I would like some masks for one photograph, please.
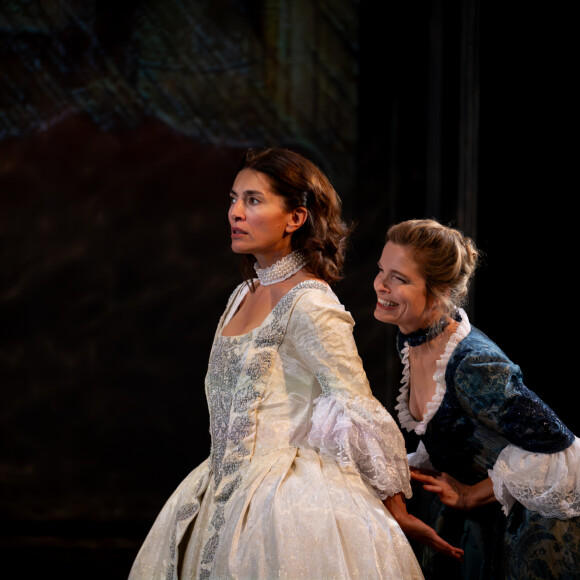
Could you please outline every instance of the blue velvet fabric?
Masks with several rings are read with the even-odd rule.
[[[568,430],[550,407],[524,385],[520,368],[509,360],[500,348],[479,330],[472,328],[471,332],[457,346],[451,356],[445,374],[447,390],[439,410],[429,422],[423,441],[433,464],[438,470],[447,472],[463,482],[472,485],[487,477],[487,470],[493,468],[499,454],[506,445],[510,443],[531,452],[552,453],[566,449],[574,441],[574,434]],[[462,443],[461,447],[456,446],[458,441]]]
[[[524,385],[520,368],[509,359],[502,350],[483,333],[472,327],[471,331],[456,347],[449,360],[445,375],[446,393],[438,410],[428,423],[425,434],[421,437],[434,468],[448,473],[463,483],[472,485],[485,479],[505,445],[512,444],[531,452],[552,453],[562,451],[571,445],[575,437],[549,406]],[[466,552],[464,566],[454,576],[448,561],[440,562],[436,555],[423,553],[420,558],[427,578],[506,578],[515,579],[556,578],[565,579],[580,578],[580,517],[564,521],[543,517],[526,509],[518,501],[506,519],[497,503],[467,512],[459,512],[441,505],[437,497],[431,495],[422,505],[426,509],[422,514],[447,540],[461,543]],[[404,345],[399,340],[399,351]]]

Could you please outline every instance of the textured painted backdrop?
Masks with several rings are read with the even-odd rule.
[[[214,328],[228,295],[239,280],[238,261],[230,252],[226,218],[227,196],[242,151],[249,145],[286,144],[306,153],[323,166],[342,195],[347,217],[358,221],[345,279],[336,290],[356,318],[355,336],[375,393],[391,410],[399,372],[391,330],[372,319],[374,266],[388,222],[423,215],[428,205],[426,159],[433,33],[433,0],[409,4],[385,3],[387,15],[379,17],[372,3],[343,0],[289,1],[80,0],[0,1],[0,554],[21,575],[21,560],[64,571],[81,562],[85,577],[122,577],[143,533],[180,479],[210,452],[203,381]],[[566,266],[575,243],[567,216],[571,188],[563,178],[568,167],[564,137],[572,119],[569,99],[570,62],[558,13],[498,9],[486,3],[481,12],[481,142],[478,242],[486,253],[472,302],[473,319],[521,365],[531,387],[543,396],[577,432],[577,412],[568,403],[575,381],[572,367],[575,288]],[[460,7],[471,0],[444,2],[442,69],[442,220],[455,220]]]

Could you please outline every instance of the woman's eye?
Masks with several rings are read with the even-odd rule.
[[[260,202],[259,201],[258,199],[254,197],[250,197],[248,200],[248,204],[251,205],[256,205]]]

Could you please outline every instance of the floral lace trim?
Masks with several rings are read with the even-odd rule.
[[[333,457],[340,465],[352,465],[367,483],[376,490],[381,499],[403,492],[408,499],[412,496],[409,471],[403,437],[394,420],[382,405],[373,397],[350,396],[329,388],[325,376],[321,383],[323,394],[315,400],[311,428],[308,438],[308,444],[320,451]],[[319,382],[322,377],[318,375]]]
[[[400,393],[397,398],[397,405],[395,406],[401,426],[408,431],[413,431],[418,435],[424,435],[427,425],[439,408],[446,392],[445,374],[448,363],[453,352],[457,346],[471,331],[471,326],[464,310],[459,308],[461,321],[457,329],[450,338],[441,357],[436,363],[436,369],[433,378],[436,384],[436,389],[432,400],[427,403],[427,410],[421,421],[417,421],[410,413],[408,404],[410,375],[409,360],[409,346],[406,342],[402,352],[402,360],[404,367],[402,375]]]
[[[528,509],[539,513],[543,516],[557,518],[561,520],[580,516],[580,441],[576,438],[571,446],[560,452],[548,454],[528,452],[513,445],[506,446],[500,454],[493,468],[488,473],[493,483],[495,496],[502,505],[503,512],[507,515],[517,500]]]

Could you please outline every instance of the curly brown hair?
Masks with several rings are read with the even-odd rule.
[[[299,207],[307,208],[308,216],[306,222],[292,234],[291,245],[293,250],[299,250],[306,259],[306,269],[319,278],[331,284],[342,279],[348,237],[352,230],[352,226],[346,224],[341,217],[342,206],[338,195],[325,174],[312,162],[300,154],[285,148],[266,148],[264,149],[249,149],[245,154],[239,170],[248,169],[262,173],[266,176],[273,192],[283,198],[285,210],[291,211]],[[245,254],[242,258],[242,273],[246,281],[250,281],[255,275],[253,257]]]

